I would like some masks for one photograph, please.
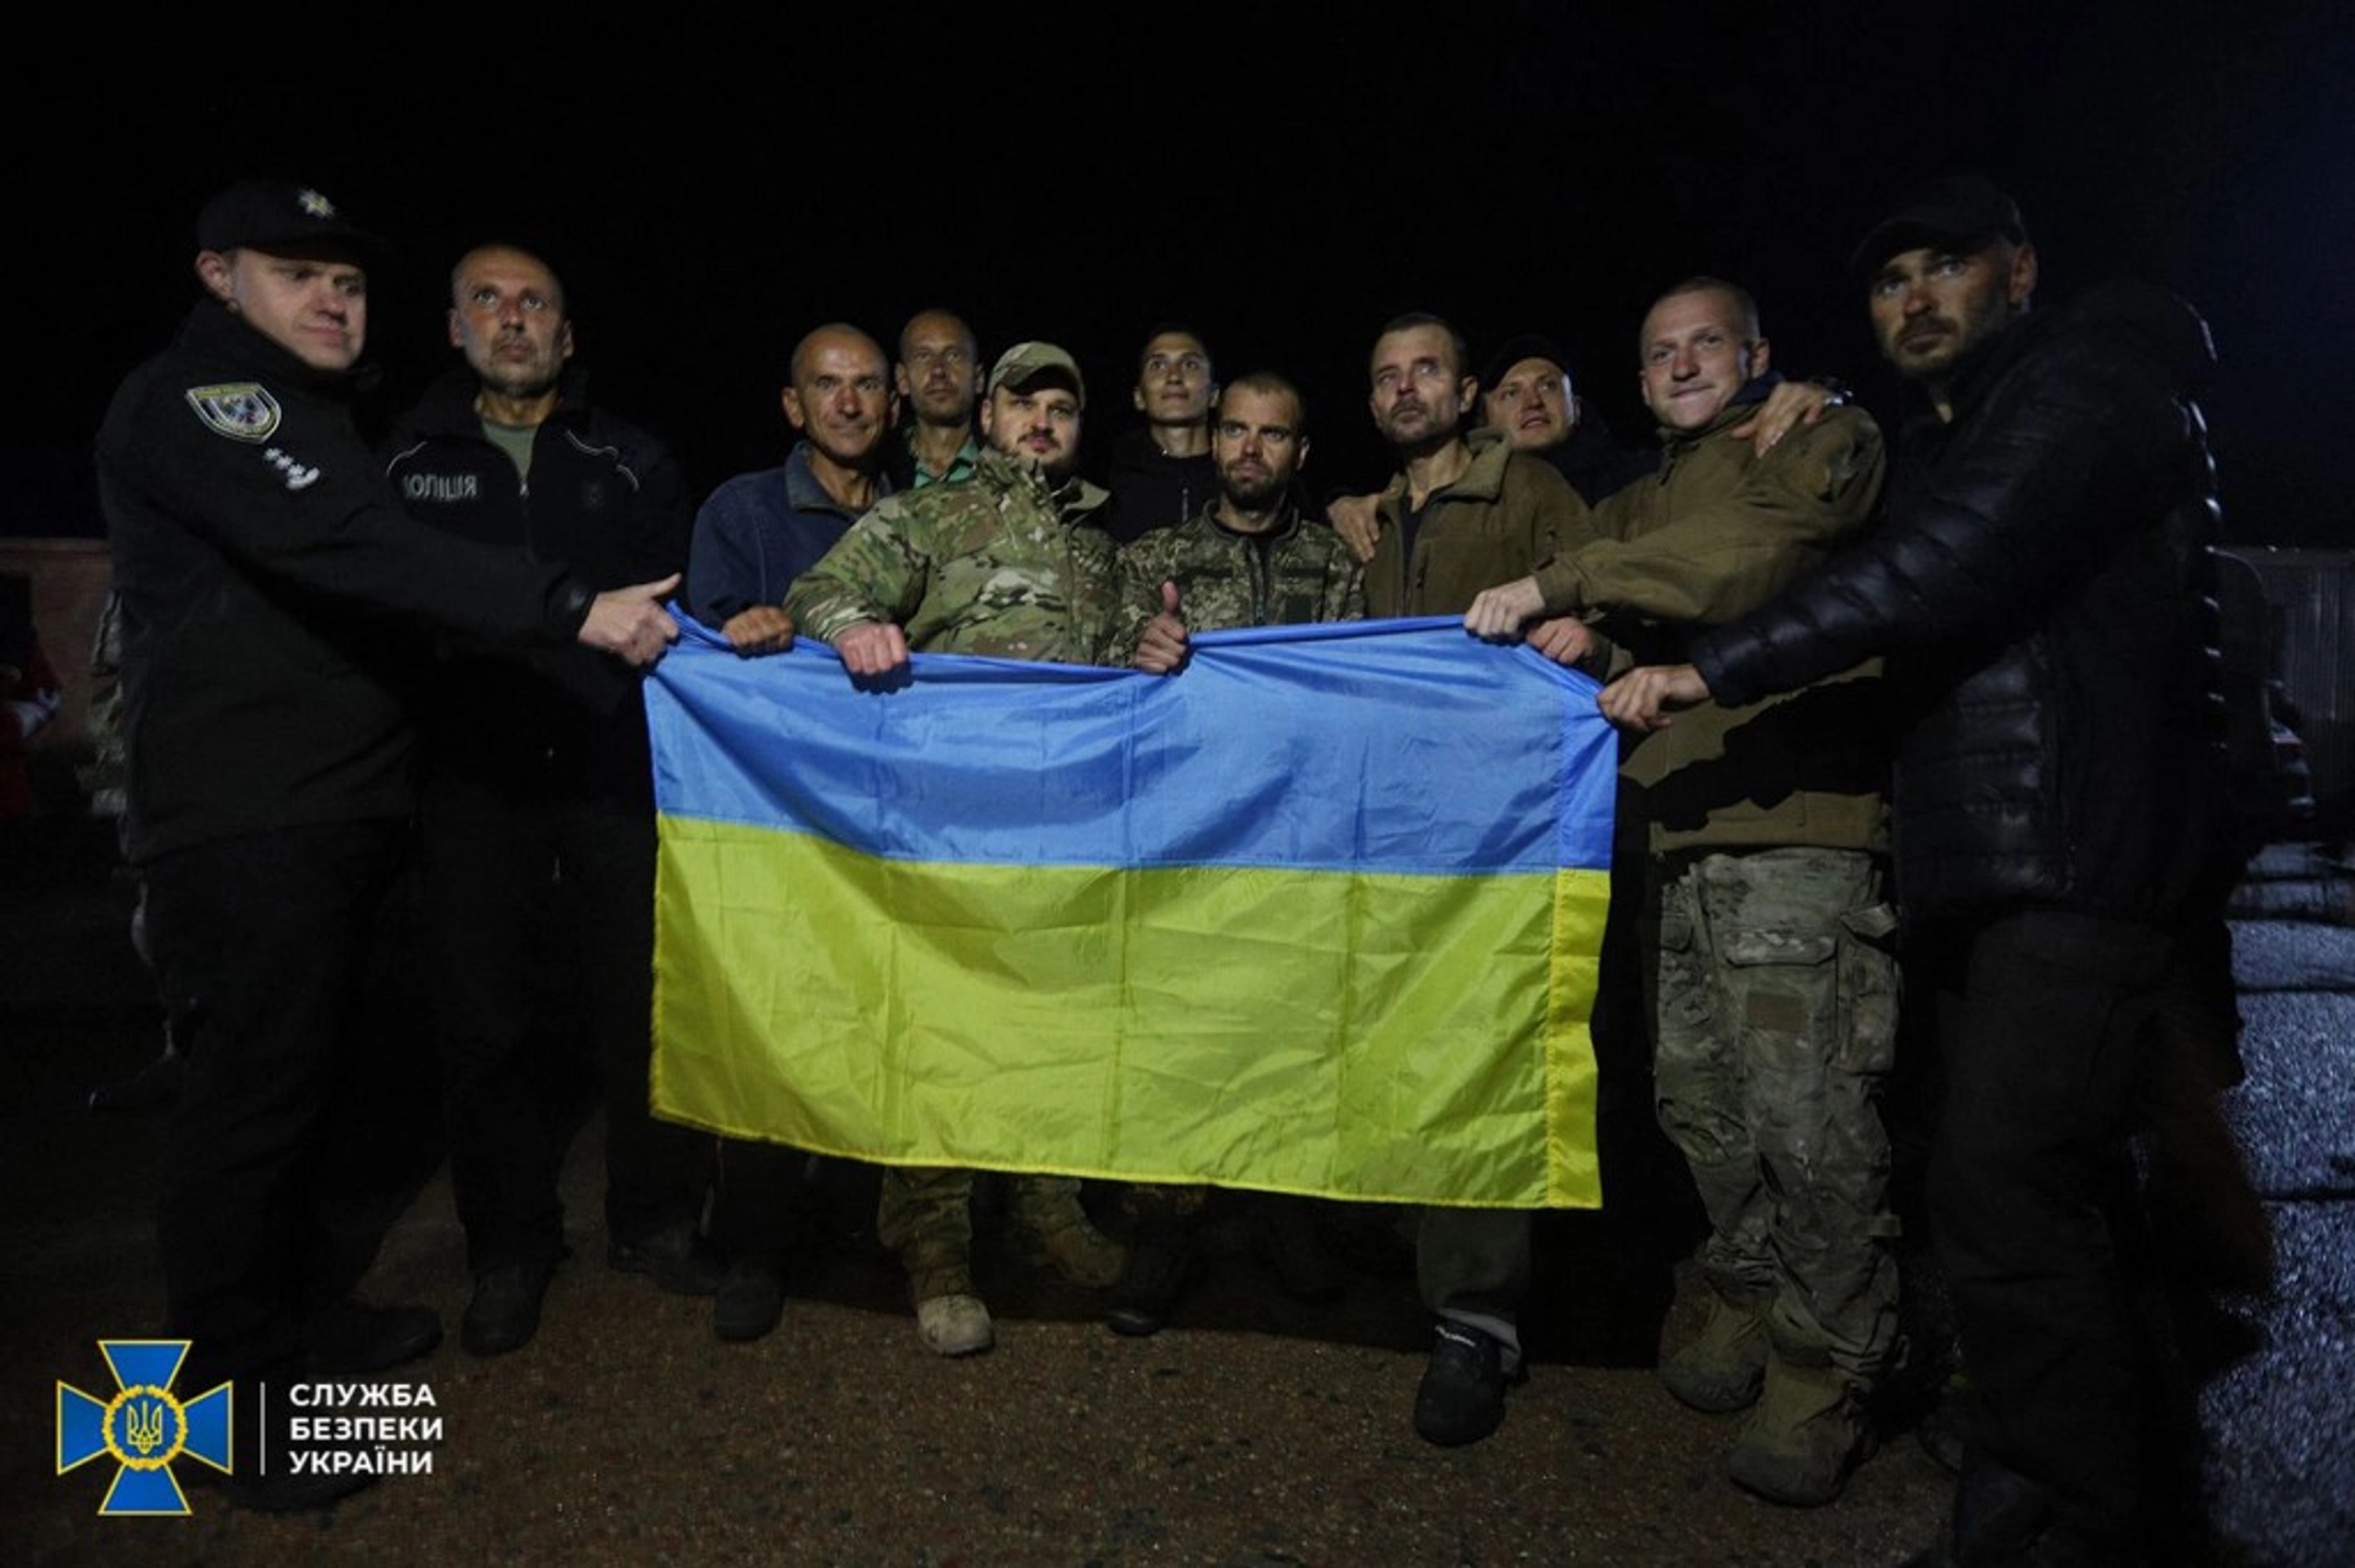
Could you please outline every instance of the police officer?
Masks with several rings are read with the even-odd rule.
[[[600,593],[561,568],[431,535],[402,513],[352,427],[348,406],[365,340],[368,263],[381,247],[317,189],[250,181],[221,192],[200,213],[195,269],[205,291],[173,345],[124,381],[99,432],[97,455],[123,606],[129,853],[146,877],[149,940],[167,992],[190,1007],[185,1082],[167,1139],[159,1230],[171,1335],[191,1340],[188,1384],[385,1368],[431,1349],[442,1330],[431,1310],[367,1309],[348,1299],[381,1239],[382,1222],[353,1219],[357,1107],[337,1089],[355,1040],[353,1013],[373,916],[401,859],[410,809],[409,727],[396,692],[419,651],[410,631],[429,622],[511,641],[578,642],[641,665],[658,658],[675,629],[658,600],[672,580]],[[361,1483],[352,1476],[293,1476],[282,1462],[253,1470],[266,1435],[242,1422],[232,1495],[257,1507],[314,1507]]]

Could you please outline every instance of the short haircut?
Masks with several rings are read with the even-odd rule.
[[[907,338],[909,330],[919,321],[928,316],[937,316],[955,323],[963,335],[971,358],[978,361],[978,339],[971,325],[956,312],[941,306],[928,306],[912,313],[901,329],[894,346],[898,362],[903,364],[907,357]]]
[[[867,332],[852,324],[836,321],[822,324],[808,331],[795,345],[788,357],[787,367],[787,384],[798,384],[806,357],[820,338],[831,335],[846,337],[873,350],[883,362],[887,383],[890,368],[889,358],[880,345]]]
[[[569,316],[569,294],[562,277],[553,262],[531,246],[509,240],[492,239],[469,246],[453,264],[450,277],[453,305],[458,303],[457,294],[462,274],[467,263],[485,254],[501,252],[524,258],[545,269],[554,283],[559,315]]]
[[[1383,338],[1397,333],[1426,327],[1437,328],[1443,333],[1450,346],[1453,372],[1459,378],[1473,373],[1468,342],[1452,323],[1434,314],[1424,312],[1409,312],[1395,316],[1384,324],[1377,335],[1377,343]]]
[[[1186,322],[1166,321],[1154,325],[1144,336],[1137,354],[1137,370],[1142,374],[1155,340],[1166,336],[1182,336],[1189,338],[1200,347],[1206,361],[1211,362],[1214,374],[1214,358],[1203,335]]]
[[[1304,395],[1293,383],[1280,373],[1265,370],[1256,371],[1224,383],[1221,391],[1219,407],[1223,413],[1225,399],[1238,392],[1289,398],[1293,406],[1295,431],[1304,430],[1307,421],[1307,407]]]
[[[1733,303],[1744,342],[1757,342],[1763,336],[1760,313],[1753,296],[1741,285],[1710,275],[1702,274],[1689,277],[1660,293],[1647,309],[1646,315],[1666,300],[1688,294],[1706,292],[1722,293]],[[1645,346],[1639,340],[1639,356]]]

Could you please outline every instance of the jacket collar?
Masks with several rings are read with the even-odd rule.
[[[1745,383],[1709,423],[1695,431],[1683,431],[1662,426],[1656,429],[1663,448],[1672,451],[1686,449],[1728,431],[1754,417],[1760,407],[1785,379],[1779,372],[1770,371]]]
[[[1195,514],[1195,520],[1222,537],[1270,544],[1290,538],[1299,529],[1301,513],[1294,498],[1287,497],[1281,507],[1274,526],[1261,532],[1246,533],[1227,528],[1217,516],[1221,503],[1216,498],[1207,502]]]
[[[1056,509],[1059,516],[1066,521],[1087,516],[1103,507],[1110,498],[1110,493],[1074,474],[1058,486],[1050,486],[1035,465],[991,448],[984,448],[978,461],[976,478],[986,478],[1002,488],[1020,487],[1029,489]]]
[[[825,513],[856,520],[859,511],[837,501],[816,476],[810,459],[812,444],[805,439],[797,441],[783,467],[788,505],[796,511]],[[875,495],[878,501],[894,492],[889,474],[879,470],[875,476]]]
[[[481,384],[470,368],[462,362],[446,371],[431,384],[408,418],[408,424],[419,432],[441,435],[480,435],[481,418],[474,404]],[[546,423],[577,425],[589,418],[586,371],[568,362],[558,383],[558,404]]]

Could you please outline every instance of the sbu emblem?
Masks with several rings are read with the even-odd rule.
[[[57,1468],[60,1475],[102,1457],[110,1457],[119,1468],[98,1512],[102,1516],[187,1515],[190,1507],[170,1466],[184,1456],[227,1473],[230,1468],[233,1391],[226,1382],[183,1404],[170,1389],[189,1349],[187,1341],[102,1341],[98,1345],[114,1374],[119,1392],[104,1402],[62,1381],[57,1384]]]

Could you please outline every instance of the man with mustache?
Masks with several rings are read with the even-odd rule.
[[[1591,535],[1585,505],[1550,466],[1514,449],[1499,431],[1465,424],[1477,393],[1462,337],[1442,318],[1419,313],[1399,316],[1384,326],[1371,353],[1369,406],[1377,428],[1399,453],[1403,470],[1377,498],[1377,536],[1368,566],[1367,592],[1373,614],[1387,616],[1461,612],[1481,589],[1525,574],[1519,562],[1534,552],[1534,565]]]
[[[1155,529],[1123,545],[1120,558],[1125,625],[1118,640],[1136,667],[1159,675],[1177,672],[1187,660],[1190,631],[1352,621],[1364,616],[1361,567],[1330,528],[1300,514],[1292,482],[1308,455],[1304,398],[1289,379],[1259,371],[1226,385],[1209,425],[1218,492],[1181,525]],[[1171,1185],[1139,1185],[1130,1189],[1126,1206],[1133,1220],[1130,1265],[1107,1311],[1108,1324],[1123,1334],[1150,1335],[1165,1325],[1192,1267],[1196,1224],[1206,1189]],[[1342,1278],[1315,1226],[1315,1203],[1294,1196],[1262,1194],[1248,1198],[1257,1248],[1269,1257],[1287,1293],[1304,1299],[1329,1299],[1341,1289]]]
[[[514,1352],[534,1336],[546,1288],[566,1250],[557,1181],[573,1118],[545,1067],[552,1049],[601,1083],[605,1118],[607,1263],[678,1293],[710,1295],[720,1272],[695,1233],[709,1173],[709,1140],[648,1113],[654,822],[640,682],[608,662],[574,650],[516,651],[448,638],[422,715],[419,853],[450,1133],[453,1185],[476,1284],[461,1324],[461,1345],[478,1356]],[[682,475],[664,448],[639,428],[586,402],[566,291],[546,261],[516,245],[488,244],[465,253],[454,267],[446,330],[464,359],[400,421],[386,445],[385,475],[417,519],[441,531],[562,563],[607,587],[674,573],[684,565],[690,513]]]
[[[982,374],[975,335],[962,318],[936,307],[918,312],[902,326],[893,374],[896,392],[909,421],[889,465],[896,489],[907,490],[971,478],[982,453],[972,429]]]
[[[1481,424],[1501,432],[1510,446],[1548,462],[1591,507],[1654,468],[1650,452],[1625,445],[1575,392],[1564,352],[1549,338],[1523,334],[1507,340],[1489,357],[1477,387]],[[1762,457],[1794,429],[1817,422],[1825,408],[1838,405],[1844,396],[1830,383],[1781,380],[1742,429]],[[1371,560],[1380,526],[1376,495],[1343,495],[1327,502],[1327,519],[1362,560]]]
[[[1244,376],[1223,390],[1210,429],[1219,492],[1182,525],[1154,530],[1122,547],[1120,559],[1127,625],[1120,635],[1120,647],[1135,646],[1134,664],[1153,673],[1169,673],[1184,662],[1188,631],[1355,620],[1364,614],[1361,568],[1331,531],[1299,514],[1292,482],[1308,455],[1304,397],[1289,380],[1268,371]]]
[[[790,645],[793,627],[782,606],[794,580],[830,550],[856,518],[895,488],[883,469],[895,402],[882,349],[869,336],[846,323],[815,327],[795,345],[779,404],[798,440],[781,466],[733,477],[713,491],[695,518],[687,581],[688,606],[698,618],[721,632],[740,653],[771,652]]]
[[[805,632],[831,643],[854,679],[887,678],[904,668],[913,649],[1074,663],[1102,663],[1113,657],[1119,610],[1113,543],[1090,519],[1108,500],[1105,491],[1074,476],[1086,392],[1076,361],[1058,345],[1029,340],[1009,348],[990,371],[981,425],[990,445],[971,479],[894,494],[868,511],[795,587],[786,606]],[[971,1171],[894,1167],[885,1172],[878,1220],[879,1239],[898,1252],[908,1273],[922,1344],[942,1356],[979,1353],[994,1343],[988,1307],[975,1293],[971,1265]],[[1063,1275],[1078,1284],[1108,1288],[1120,1277],[1127,1255],[1095,1228],[1079,1203],[1078,1183],[1066,1177],[1014,1177],[1013,1214]]]
[[[1585,504],[1544,460],[1515,451],[1499,430],[1464,428],[1476,392],[1461,335],[1436,315],[1412,313],[1386,324],[1370,354],[1370,409],[1378,429],[1397,451],[1402,469],[1377,498],[1379,531],[1365,575],[1370,612],[1381,616],[1462,613],[1481,590],[1526,575],[1557,554],[1595,538]],[[1432,1207],[1422,1211],[1418,1239],[1419,1274],[1425,1300],[1439,1319],[1434,1347],[1415,1402],[1415,1429],[1429,1441],[1449,1447],[1487,1437],[1503,1419],[1505,1387],[1522,1374],[1517,1315],[1531,1276],[1531,1217],[1524,1211]]]
[[[2222,734],[2211,637],[2215,494],[2197,394],[2214,364],[2203,323],[2179,300],[2141,284],[2112,283],[2058,311],[2031,309],[2039,263],[2014,200],[1984,178],[1960,176],[1915,189],[1871,229],[1853,257],[1880,351],[1923,398],[1904,429],[1886,518],[1878,532],[1756,612],[1695,637],[1683,664],[1637,669],[1603,693],[1613,720],[1645,731],[1684,723],[1677,706],[1752,702],[1885,653],[1897,729],[1895,871],[1906,918],[1908,988],[1935,1003],[1946,1080],[1927,1181],[1930,1214],[1973,1392],[1949,1560],[1963,1563],[2174,1562],[2191,1554],[2198,1488],[2187,1484],[2134,1302],[2131,1135],[2159,1054],[2164,998],[2216,824]]]

